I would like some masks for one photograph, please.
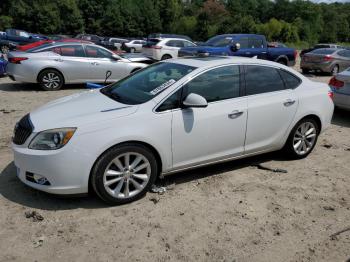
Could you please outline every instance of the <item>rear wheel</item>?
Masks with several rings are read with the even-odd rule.
[[[136,51],[136,49],[135,48],[131,48],[130,51],[131,53],[135,53]]]
[[[333,75],[334,76],[338,74],[339,72],[339,67],[340,66],[336,65],[332,68],[331,75]]]
[[[96,193],[101,199],[110,204],[123,204],[131,202],[140,198],[148,191],[155,180],[158,173],[157,162],[155,157],[151,151],[147,147],[137,144],[130,143],[119,146],[117,146],[107,151],[96,163],[92,171],[91,183]]]
[[[285,59],[279,59],[277,62],[283,65],[287,66],[288,64],[287,60]]]
[[[173,57],[167,54],[165,55],[163,55],[161,59],[161,60],[165,60],[170,59]]]
[[[9,53],[10,49],[9,46],[5,45],[2,45],[1,47],[1,51],[4,55],[5,54]]]
[[[46,91],[54,91],[58,90],[62,87],[64,83],[64,79],[61,73],[56,70],[52,69],[48,69],[41,72],[38,77],[38,81],[42,89]]]
[[[316,144],[318,136],[320,131],[319,128],[320,128],[315,120],[311,118],[304,118],[298,122],[292,130],[285,145],[284,149],[288,154],[291,158],[298,159],[304,158],[311,153]]]
[[[303,74],[307,74],[311,71],[308,69],[302,68],[302,72]]]

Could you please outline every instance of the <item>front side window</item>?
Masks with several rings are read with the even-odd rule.
[[[191,47],[195,46],[195,44],[187,41],[182,42],[184,43],[184,47]]]
[[[250,38],[249,41],[249,47],[252,48],[262,48],[264,47],[262,39],[254,38]]]
[[[152,99],[182,78],[197,68],[190,66],[167,62],[162,62],[147,67],[123,79],[108,87],[101,89],[101,92],[107,96],[121,103],[133,105],[144,103]]]
[[[189,95],[187,94],[194,93],[202,96],[209,102],[213,102],[233,98],[240,96],[240,77],[239,66],[233,65],[231,66],[226,66],[213,69],[202,74],[192,80],[184,86],[184,95]]]
[[[277,69],[270,67],[261,66],[255,65],[247,65],[246,68],[245,80],[246,82],[246,95],[252,95],[270,92],[279,91],[285,89],[284,83],[281,78],[279,73],[278,73]]]
[[[98,58],[111,58],[112,54],[106,50],[93,46],[86,46],[86,53],[87,57]]]
[[[248,37],[243,37],[239,39],[235,42],[240,44],[240,48],[242,49],[249,48],[249,44]]]

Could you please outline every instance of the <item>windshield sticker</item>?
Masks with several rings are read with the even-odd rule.
[[[158,87],[154,89],[151,92],[150,90],[150,94],[155,95],[164,90],[177,81],[173,79],[171,79],[169,80]]]

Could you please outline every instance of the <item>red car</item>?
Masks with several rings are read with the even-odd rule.
[[[48,44],[48,43],[61,42],[77,42],[84,43],[93,44],[92,42],[84,40],[72,38],[62,38],[62,39],[54,41],[55,40],[42,40],[32,43],[31,43],[24,45],[17,45],[16,48],[17,51],[26,51],[32,48],[37,47],[41,45]]]

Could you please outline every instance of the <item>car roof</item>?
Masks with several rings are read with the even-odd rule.
[[[176,63],[195,67],[200,68],[209,68],[222,65],[229,64],[255,64],[268,65],[276,67],[277,66],[284,67],[283,65],[273,62],[265,60],[260,59],[240,57],[222,56],[206,56],[202,57],[186,57],[174,59],[165,60],[164,62]]]
[[[185,41],[192,42],[192,41],[182,38],[150,38],[152,39],[156,39],[160,41],[176,40]]]

